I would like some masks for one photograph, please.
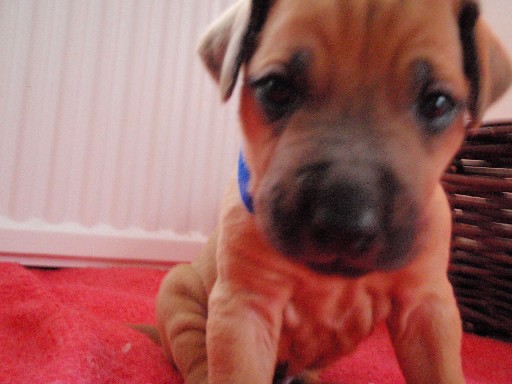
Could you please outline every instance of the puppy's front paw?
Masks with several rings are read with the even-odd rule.
[[[282,380],[279,384],[320,384],[320,382],[316,381],[312,381],[306,378],[302,377],[288,377],[290,378],[286,378],[283,382]],[[274,383],[274,384],[278,384],[278,383]]]
[[[288,377],[280,381],[273,383],[276,384],[322,384],[318,376],[318,374],[309,372],[305,373],[304,373],[299,376],[295,377]]]

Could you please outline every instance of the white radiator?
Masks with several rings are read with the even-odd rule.
[[[231,4],[233,0],[159,0],[147,1],[125,0],[0,0],[0,262],[14,259],[33,264],[155,263],[164,264],[179,260],[190,260],[216,223],[221,195],[227,179],[236,161],[239,140],[236,130],[236,105],[222,106],[217,90],[195,54],[196,41],[206,25]]]

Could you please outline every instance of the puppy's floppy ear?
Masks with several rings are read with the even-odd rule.
[[[475,0],[462,0],[459,12],[459,22],[464,61],[464,70],[470,82],[471,91],[469,102],[469,109],[472,119],[471,125],[476,128],[481,122],[485,110],[495,101],[504,94],[512,81],[512,64],[503,46],[490,29],[487,23],[480,16],[479,2]]]
[[[256,47],[258,35],[262,28],[271,5],[271,0],[241,0],[223,14],[219,19],[212,24],[200,40],[198,51],[204,63],[212,76],[219,84],[224,102],[230,97],[234,88],[241,66],[250,59]]]

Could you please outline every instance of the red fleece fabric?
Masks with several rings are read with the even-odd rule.
[[[28,269],[15,264],[0,264],[0,383],[94,383],[152,383],[183,384],[181,377],[165,359],[160,348],[143,335],[126,326],[130,323],[154,324],[154,299],[160,282],[166,272],[146,269],[78,269],[40,270]],[[353,355],[344,358],[324,373],[323,378],[327,382],[345,384],[391,384],[404,383],[385,330],[380,327]],[[468,384],[512,384],[512,345],[465,334],[463,345],[464,368]]]

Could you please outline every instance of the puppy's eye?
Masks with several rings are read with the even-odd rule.
[[[440,133],[450,126],[456,116],[459,109],[459,105],[449,94],[441,92],[432,92],[421,97],[418,106],[418,114],[428,133],[432,134],[436,134]]]
[[[261,106],[265,114],[270,121],[274,121],[287,115],[293,112],[297,105],[300,98],[299,91],[292,81],[283,75],[279,75],[273,74],[251,83],[257,100]]]

